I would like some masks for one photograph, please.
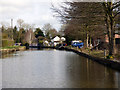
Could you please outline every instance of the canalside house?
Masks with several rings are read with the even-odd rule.
[[[96,34],[96,37],[94,37],[92,42],[93,46],[94,47],[98,45],[101,46],[98,48],[102,49],[106,49],[105,48],[107,49],[108,47],[109,39],[107,34],[105,33],[101,33],[101,35],[97,36]],[[120,51],[119,47],[120,49],[120,24],[119,24],[115,26],[117,27],[114,29],[116,29],[115,34],[115,41],[117,50]],[[101,45],[99,45],[100,43]],[[101,43],[102,43],[103,44],[101,44]]]
[[[120,34],[116,33],[115,36],[115,38],[116,44],[120,44]],[[108,43],[109,43],[109,40],[107,35],[105,35],[105,42]]]
[[[115,42],[117,50],[120,51],[120,31],[116,31],[115,34]],[[107,34],[105,37],[105,42],[108,43],[109,43],[109,40]]]
[[[53,45],[51,46],[56,46],[60,44],[63,44],[64,43],[66,39],[63,37],[55,36],[51,41],[51,42]]]
[[[119,51],[120,51],[120,24],[116,24],[115,31],[116,29],[115,34],[115,38],[116,50]],[[108,43],[109,43],[109,40],[107,34],[105,37],[105,42]]]

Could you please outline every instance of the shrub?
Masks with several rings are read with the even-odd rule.
[[[14,44],[14,40],[8,40],[8,46],[13,46]]]
[[[2,47],[7,47],[8,45],[8,40],[2,40]]]
[[[25,43],[24,46],[26,46],[26,49],[29,49],[29,43]]]
[[[2,37],[3,39],[7,39],[8,37],[8,35],[4,33],[3,32]]]
[[[14,45],[14,41],[13,40],[3,39],[2,42],[2,47],[14,46],[12,45]]]
[[[114,57],[111,55],[106,56],[107,59],[113,60]]]

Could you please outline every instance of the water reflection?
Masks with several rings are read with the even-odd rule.
[[[2,59],[0,59],[0,89],[2,89]]]
[[[119,84],[119,76],[120,76],[119,72],[103,66],[97,63],[80,56],[74,53],[70,52],[53,50],[43,50],[39,51],[35,50],[37,51],[29,51],[17,52],[13,57],[5,58],[3,60],[3,88],[115,88],[120,87]]]

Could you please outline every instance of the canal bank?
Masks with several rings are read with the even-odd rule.
[[[26,47],[24,46],[17,46],[13,47],[8,47],[0,49],[0,53],[2,53],[0,55],[8,54],[16,51],[21,51],[26,50]]]
[[[120,62],[115,60],[106,59],[92,56],[87,54],[74,49],[72,49],[65,47],[61,47],[63,48],[57,48],[60,50],[70,51],[82,56],[88,58],[101,64],[116,70],[120,71]]]

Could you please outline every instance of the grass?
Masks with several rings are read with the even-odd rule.
[[[104,54],[104,50],[93,50],[91,51],[90,49],[86,48],[82,48],[82,52],[95,57],[104,58],[105,57]],[[120,61],[120,53],[116,53],[118,54],[113,55],[113,59],[111,59],[111,60],[115,59],[114,60]],[[81,53],[81,50],[75,47],[67,46],[69,48],[80,51]],[[107,58],[109,51],[107,49],[106,54],[106,58]]]
[[[120,53],[116,54],[115,53],[114,58],[120,61],[120,54],[118,54]]]
[[[104,57],[104,51],[102,50],[92,50],[94,51],[90,51],[90,55],[97,57]]]
[[[104,58],[104,51],[102,50],[92,50],[92,51],[88,48],[84,48],[80,49],[75,47],[68,46],[66,47],[71,48],[75,50],[81,51],[82,49],[82,52],[90,55],[96,57]],[[108,51],[106,51],[107,56],[108,55]]]
[[[13,49],[18,48],[23,46],[10,46],[8,47],[1,47],[0,49]]]

